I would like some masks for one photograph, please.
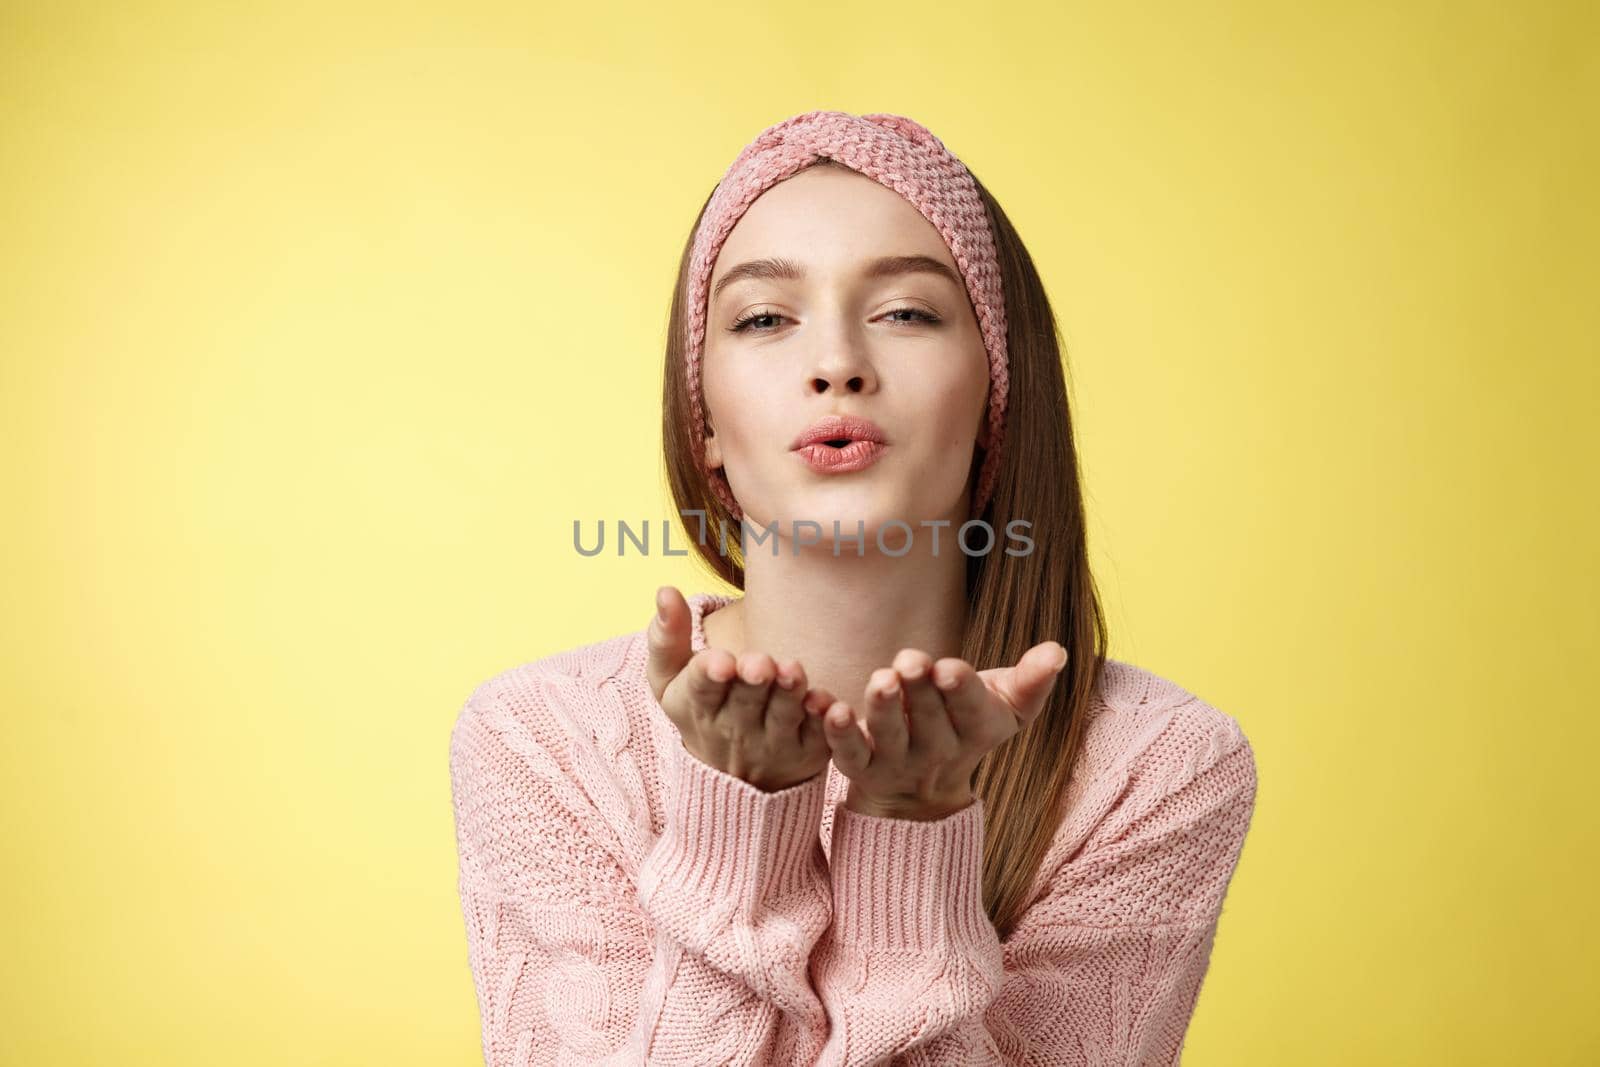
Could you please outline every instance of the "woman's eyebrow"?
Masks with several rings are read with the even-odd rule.
[[[958,274],[946,264],[932,257],[920,254],[879,257],[868,262],[861,272],[862,277],[872,279],[915,273],[930,273],[944,278],[964,291],[965,286]],[[805,277],[805,270],[795,262],[781,258],[773,257],[748,261],[729,269],[714,285],[711,295],[713,301],[729,286],[743,279],[800,280]]]

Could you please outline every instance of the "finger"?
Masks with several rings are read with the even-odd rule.
[[[898,673],[890,667],[875,670],[869,679],[865,695],[865,706],[859,719],[869,734],[874,752],[878,754],[888,754],[897,758],[907,752],[908,732],[903,703],[904,693]]]
[[[723,649],[707,648],[695,654],[688,667],[683,673],[689,704],[709,721],[726,700],[730,684],[736,676],[736,666],[732,655]]]
[[[759,652],[745,652],[737,658],[738,677],[733,682],[721,713],[732,736],[747,736],[765,731],[764,716],[772,683],[776,676],[776,666],[770,656]]]
[[[947,657],[936,662],[932,671],[935,685],[943,696],[952,728],[963,745],[974,746],[992,745],[1016,732],[1015,717],[1008,711],[1004,722],[997,724],[991,720],[988,706],[991,696],[978,671],[967,661],[954,657]]]
[[[902,680],[908,707],[907,717],[909,730],[908,751],[936,759],[947,758],[959,752],[962,745],[951,723],[942,693],[933,686],[932,677],[933,660],[926,652],[908,648],[900,651],[893,660],[893,667]]]
[[[847,777],[855,777],[864,772],[870,764],[873,754],[861,732],[857,719],[848,705],[835,701],[827,710],[823,720],[825,737],[832,752],[832,760]]]
[[[771,739],[795,742],[808,717],[802,703],[807,691],[805,673],[798,662],[791,660],[778,665],[769,701],[766,708],[766,729]]]
[[[811,712],[802,701],[802,721],[798,729],[799,742],[805,758],[809,761],[821,756],[830,756],[831,752],[826,737],[823,714]]]
[[[655,594],[656,609],[647,628],[647,653],[646,676],[655,699],[660,702],[668,685],[683,669],[691,657],[691,624],[689,608],[681,593],[674,586],[661,586]]]
[[[807,712],[815,717],[820,725],[825,725],[827,713],[836,705],[849,709],[854,726],[863,739],[869,753],[875,754],[879,749],[867,729],[862,715],[836,699],[827,689],[813,688],[802,703]]]
[[[834,702],[834,698],[828,690],[820,688],[810,688],[802,701],[802,706],[807,713],[820,719]]]
[[[982,672],[988,685],[1011,706],[1018,720],[1019,729],[1029,724],[1043,708],[1053,685],[1067,661],[1066,649],[1057,642],[1047,641],[1030,648],[1013,667],[996,669],[991,672]]]

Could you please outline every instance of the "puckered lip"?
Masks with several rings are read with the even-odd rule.
[[[871,420],[856,416],[838,415],[829,415],[818,420],[805,429],[791,444],[791,450],[796,450],[815,443],[833,440],[886,442],[883,431]]]

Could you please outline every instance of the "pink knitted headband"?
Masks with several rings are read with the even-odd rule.
[[[856,116],[845,112],[817,110],[795,116],[767,128],[742,150],[714,190],[694,238],[688,293],[687,387],[693,424],[690,435],[696,464],[709,476],[715,493],[736,519],[743,517],[722,471],[706,471],[703,432],[705,423],[700,374],[707,315],[707,293],[712,269],[724,241],[744,212],[764,191],[819,158],[827,157],[875,180],[906,198],[940,231],[961,272],[982,333],[989,360],[991,384],[988,417],[990,441],[975,491],[974,514],[979,514],[988,501],[997,474],[1008,387],[1007,324],[1000,271],[986,213],[970,171],[930,131],[907,117],[878,113]]]

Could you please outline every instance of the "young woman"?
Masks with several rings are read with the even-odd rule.
[[[1082,497],[1054,316],[1027,251],[994,199],[930,131],[902,116],[813,111],[771,126],[741,152],[701,209],[681,262],[668,331],[664,427],[669,486],[699,555],[742,596],[661,588],[648,627],[508,670],[479,686],[460,713],[450,742],[461,893],[486,1062],[496,1064],[1168,1064],[1177,1062],[1254,805],[1256,773],[1251,749],[1233,718],[1152,672],[1105,657],[1106,630],[1087,562]]]

